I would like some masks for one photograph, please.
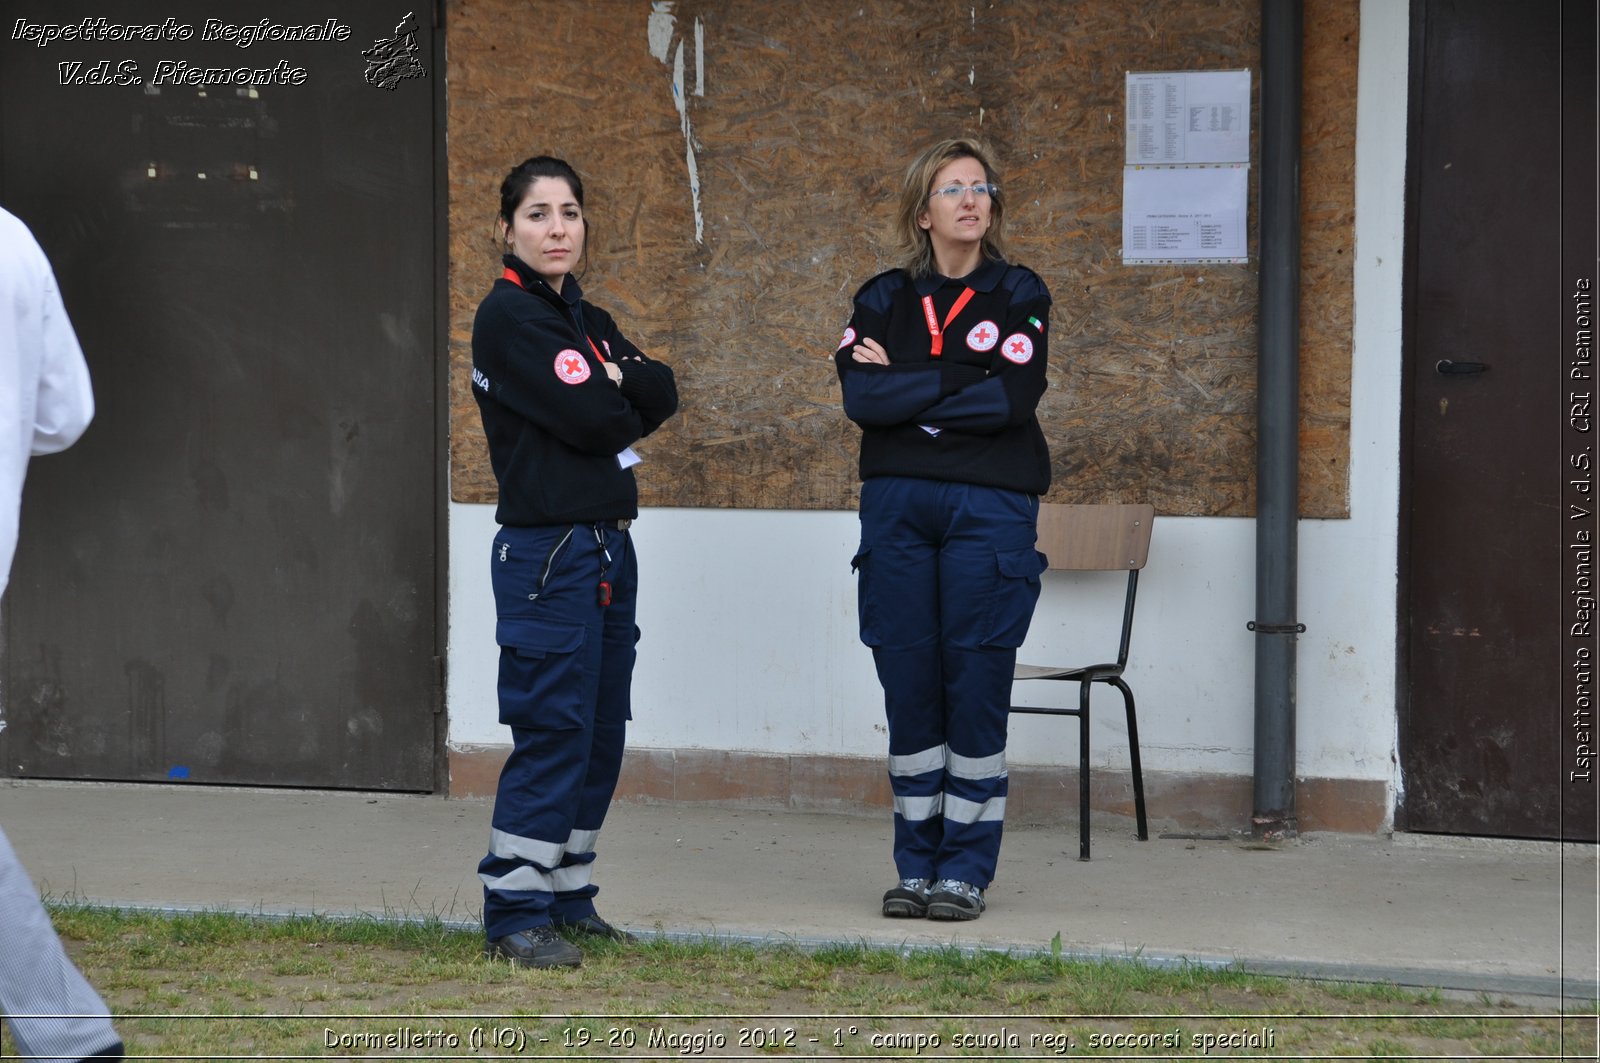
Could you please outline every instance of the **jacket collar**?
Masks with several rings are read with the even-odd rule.
[[[1008,267],[1006,261],[999,259],[990,259],[981,263],[978,268],[964,278],[947,278],[939,274],[934,274],[915,280],[915,290],[919,296],[929,296],[947,283],[971,288],[977,292],[988,293],[994,290]]]
[[[570,274],[566,276],[560,292],[555,291],[544,278],[536,273],[516,255],[506,253],[503,257],[503,264],[514,271],[520,279],[522,287],[531,292],[537,292],[547,299],[565,304],[569,307],[576,307],[582,298],[582,289],[576,278]]]

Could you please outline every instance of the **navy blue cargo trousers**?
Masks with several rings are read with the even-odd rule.
[[[596,889],[590,880],[597,840],[620,773],[627,721],[631,718],[630,690],[639,633],[636,622],[637,565],[629,533],[610,522],[551,527],[502,527],[494,541],[491,565],[500,651],[498,693],[500,722],[512,728],[513,748],[501,771],[493,814],[489,852],[478,868],[485,889],[483,917],[487,939],[493,940],[540,925],[577,921],[593,914]]]
[[[855,560],[861,639],[871,648],[884,694],[889,737],[888,767],[894,803],[894,859],[900,878],[954,879],[986,889],[993,881],[1001,842],[1007,790],[1005,752],[1012,677],[1017,649],[1025,639],[1040,589],[1046,558],[1035,549],[1038,496],[1000,488],[899,477],[876,477],[863,483],[860,508],[861,544]]]

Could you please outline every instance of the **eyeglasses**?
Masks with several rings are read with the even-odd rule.
[[[998,195],[1000,191],[999,185],[988,183],[981,183],[969,186],[954,183],[933,190],[928,198],[933,199],[942,198],[948,200],[958,199],[970,191],[978,198],[984,198]]]

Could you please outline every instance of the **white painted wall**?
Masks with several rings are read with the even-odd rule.
[[[868,650],[856,639],[854,582],[848,566],[858,539],[855,513],[655,509],[645,511],[634,530],[641,568],[640,645],[631,746],[880,757],[886,750],[880,696]],[[1299,641],[1298,769],[1301,776],[1397,782],[1395,684],[1400,318],[1405,129],[1407,18],[1404,4],[1367,0],[1362,5],[1357,162],[1350,520],[1301,522],[1300,617],[1309,630]],[[1142,584],[1130,679],[1138,698],[1146,770],[1248,775],[1252,771],[1253,679],[1254,524],[1240,519],[1160,518]],[[505,743],[509,735],[496,723],[493,618],[487,554],[495,528],[491,506],[452,504],[448,713],[452,746]],[[1113,653],[1122,582],[1051,573],[1022,658],[1050,661]],[[1017,764],[1074,764],[1075,740],[1059,720],[1014,719],[1009,756]],[[1096,763],[1126,765],[1119,712],[1096,714]]]

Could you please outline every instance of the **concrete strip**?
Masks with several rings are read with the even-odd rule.
[[[680,805],[616,805],[599,840],[595,880],[603,913],[635,932],[796,943],[865,942],[876,946],[1049,951],[1057,934],[1064,955],[1237,965],[1263,973],[1396,983],[1515,995],[1596,997],[1599,866],[1593,846],[1318,834],[1273,847],[1242,839],[1133,838],[1131,820],[1097,819],[1092,862],[1079,862],[1073,830],[1010,829],[986,915],[971,924],[883,919],[878,897],[893,880],[889,819]],[[43,893],[115,906],[439,919],[473,925],[482,904],[476,869],[489,833],[487,801],[339,792],[0,782],[0,821]]]

